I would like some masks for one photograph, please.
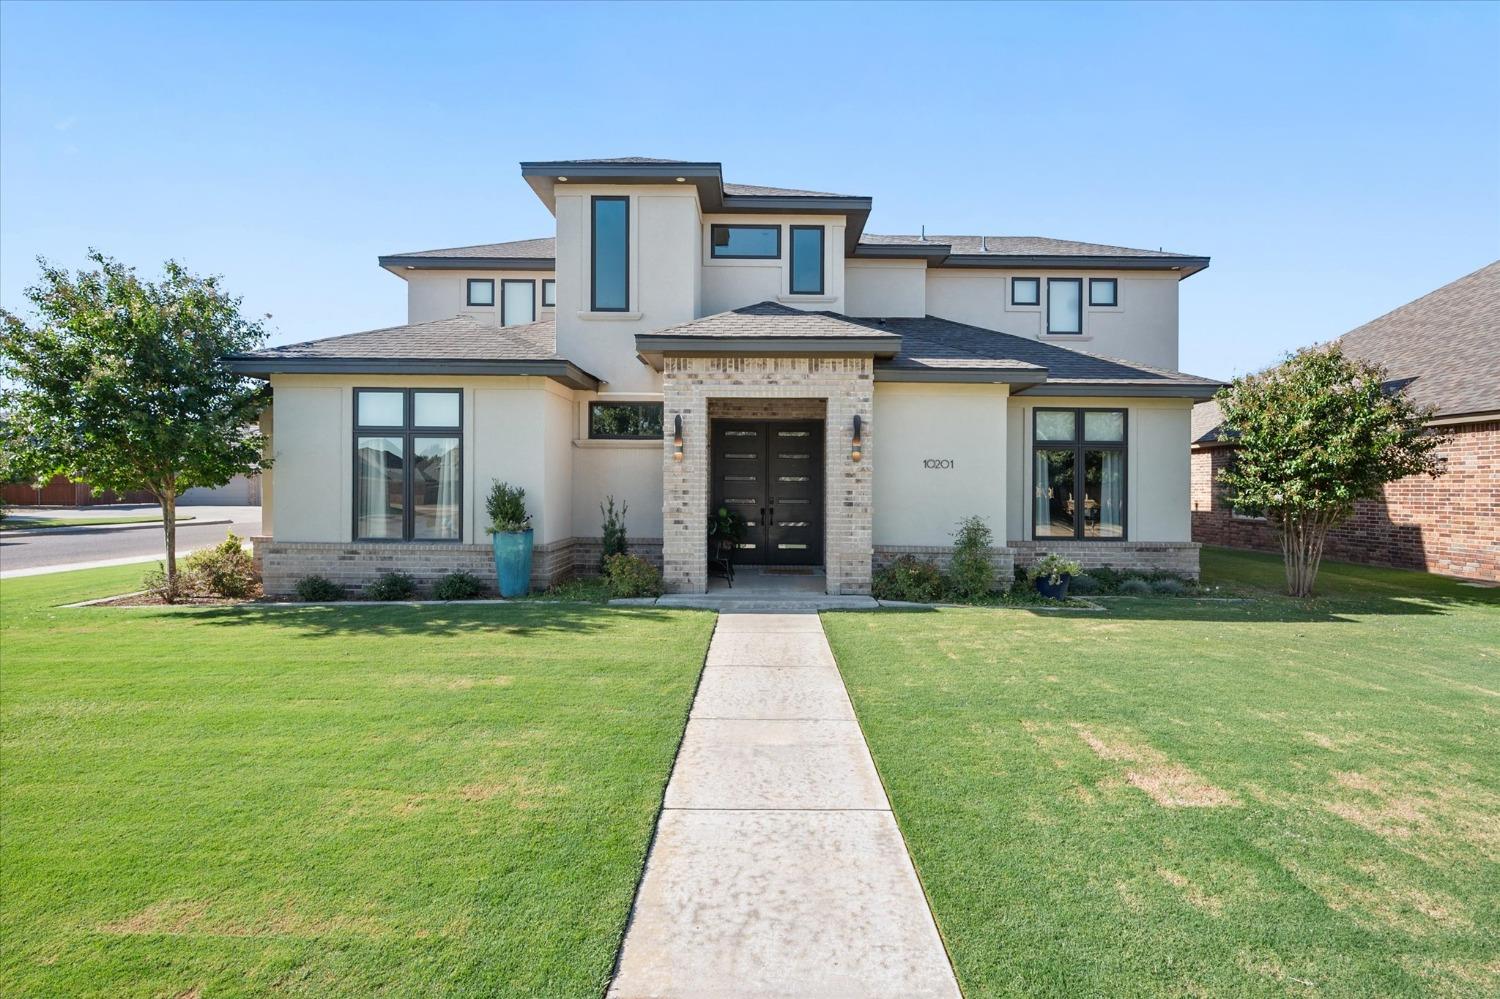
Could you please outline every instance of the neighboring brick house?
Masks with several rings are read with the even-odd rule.
[[[632,158],[522,163],[521,176],[555,218],[555,233],[539,239],[382,256],[380,265],[407,283],[406,325],[256,351],[234,359],[238,371],[270,380],[275,400],[263,423],[276,461],[263,484],[261,555],[267,592],[286,593],[300,576],[318,572],[353,587],[395,568],[427,581],[455,567],[482,573],[489,560],[483,499],[493,478],[524,486],[535,529],[535,585],[598,569],[601,504],[608,495],[626,507],[631,550],[661,563],[668,589],[696,593],[708,587],[708,512],[721,506],[742,512],[747,526],[735,559],[773,572],[822,573],[828,593],[868,593],[873,569],[904,552],[944,560],[958,520],[978,514],[995,530],[1001,567],[1064,550],[1088,564],[1198,574],[1198,546],[1190,539],[1188,439],[1192,403],[1212,397],[1220,383],[1177,372],[1179,282],[1209,266],[1207,257],[1028,236],[870,235],[870,197],[725,183],[719,163]]]
[[[1436,410],[1430,426],[1450,439],[1438,452],[1446,470],[1440,477],[1412,476],[1387,485],[1380,500],[1359,503],[1352,518],[1331,533],[1325,553],[1332,558],[1424,570],[1467,578],[1500,582],[1500,265],[1498,261],[1341,336],[1338,341],[1350,356],[1382,365],[1417,403]],[[1194,408],[1192,438],[1192,532],[1197,542],[1243,548],[1278,549],[1278,538],[1263,519],[1237,516],[1216,482],[1217,473],[1232,461],[1233,441],[1221,432],[1218,404],[1206,401]]]

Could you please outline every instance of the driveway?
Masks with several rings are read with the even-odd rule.
[[[148,561],[164,558],[164,540],[160,526],[129,525],[116,527],[62,528],[16,536],[9,532],[0,535],[0,578],[74,565],[80,563]],[[179,516],[192,516],[194,521],[179,524],[177,533],[178,555],[223,541],[229,531],[246,538],[260,532],[261,509],[257,506],[196,505],[179,507]],[[155,505],[128,504],[72,509],[15,509],[16,514],[42,513],[50,517],[104,517],[159,514]],[[227,520],[232,523],[199,523]]]

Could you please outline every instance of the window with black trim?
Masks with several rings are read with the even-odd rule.
[[[591,280],[590,307],[592,311],[605,312],[629,312],[629,196],[593,196],[591,204]]]
[[[1016,306],[1040,306],[1040,279],[1035,277],[1012,277],[1011,282],[1011,305]]]
[[[479,279],[469,278],[466,283],[466,305],[471,306],[477,306],[492,307],[495,303],[495,283],[493,279]]]
[[[1093,307],[1114,307],[1118,305],[1118,294],[1117,279],[1111,278],[1090,278],[1089,283],[1089,305]]]
[[[462,390],[453,389],[410,389],[358,388],[354,390],[354,501],[353,536],[356,541],[460,541],[462,519]]]
[[[820,295],[824,293],[824,227],[792,225],[790,229],[790,261],[789,290],[791,294],[811,294]]]
[[[769,225],[712,224],[711,229],[711,256],[716,259],[779,259],[781,255],[781,225]]]
[[[1047,330],[1048,334],[1082,334],[1082,278],[1048,278]]]
[[[501,326],[508,326],[529,324],[536,321],[535,281],[527,279],[503,279],[502,283],[501,296]]]
[[[663,439],[663,404],[656,402],[596,402],[589,403],[589,422],[588,435],[590,439],[622,440]]]
[[[542,306],[545,308],[556,308],[556,283],[555,279],[543,279],[542,284]]]
[[[1115,409],[1037,409],[1033,411],[1033,539],[1124,540],[1126,536],[1127,411]]]

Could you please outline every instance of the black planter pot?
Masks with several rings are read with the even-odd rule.
[[[1038,577],[1035,581],[1035,587],[1041,595],[1050,599],[1062,600],[1067,598],[1071,575],[1063,574],[1058,577],[1058,582],[1054,585],[1047,576]]]

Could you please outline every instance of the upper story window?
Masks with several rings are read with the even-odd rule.
[[[479,306],[492,307],[495,303],[494,279],[479,279],[469,278],[466,283],[466,305],[471,306]]]
[[[1048,538],[1070,538],[1078,540],[1121,540],[1125,539],[1126,469],[1126,410],[1035,409],[1033,433],[1033,537],[1037,540]]]
[[[461,488],[462,394],[460,390],[354,389],[354,540],[400,540],[459,541],[462,521]]]
[[[501,307],[501,326],[507,326],[528,324],[536,321],[535,281],[526,279],[503,279],[502,284]]]
[[[781,225],[753,225],[713,224],[711,228],[711,257],[718,259],[779,259],[781,255]]]
[[[1048,287],[1047,334],[1082,334],[1082,278],[1049,278],[1047,282]]]
[[[794,225],[789,228],[791,242],[789,288],[790,294],[809,294],[820,295],[824,293],[824,228],[820,226],[802,226]]]
[[[629,311],[629,198],[625,196],[593,196],[591,206],[591,286],[590,307],[592,311]]]
[[[542,284],[542,306],[545,308],[555,308],[556,304],[556,281],[553,279],[543,279]]]
[[[589,439],[661,439],[663,435],[663,404],[650,402],[590,402],[589,407]]]
[[[1117,279],[1111,278],[1091,278],[1089,282],[1089,305],[1095,307],[1114,307],[1118,305],[1118,292]]]
[[[1035,277],[1012,277],[1011,282],[1011,305],[1016,306],[1040,306],[1040,279]]]

